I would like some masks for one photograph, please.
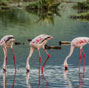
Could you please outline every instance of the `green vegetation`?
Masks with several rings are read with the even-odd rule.
[[[89,12],[85,12],[75,15],[71,16],[72,19],[78,19],[85,20],[89,21]]]
[[[37,22],[43,23],[41,22],[46,21],[47,25],[48,24],[51,22],[53,25],[54,23],[54,15],[60,16],[59,12],[57,11],[59,11],[58,7],[60,4],[60,2],[56,2],[55,0],[40,0],[40,1],[35,3],[29,4],[26,8],[26,9],[28,12],[38,16],[39,18]]]
[[[0,11],[6,10],[10,9],[9,5],[6,3],[2,2],[1,4],[0,2]]]
[[[0,3],[0,11],[5,11],[15,8],[22,7],[26,8],[24,7],[27,6],[30,2],[27,0],[1,0]]]
[[[80,3],[76,3],[78,4],[73,6],[74,9],[83,10],[89,10],[89,2],[82,2]]]
[[[76,15],[72,15],[71,18],[74,19],[80,19],[84,21],[89,21],[89,1],[87,2],[86,2],[77,3],[77,5],[73,6],[73,8],[78,10],[78,14]]]
[[[60,4],[60,2],[55,2],[55,0],[40,0],[40,1],[33,3],[29,4],[26,8],[30,10],[46,10],[54,8],[57,8]]]
[[[38,16],[38,19],[34,22],[38,23],[43,24],[41,23],[45,21],[48,25],[50,23],[54,24],[54,19],[55,15],[60,16],[59,10],[58,7],[60,4],[58,1],[54,0],[41,0],[39,1],[27,2],[27,5],[25,2],[26,5],[21,4],[22,6],[19,7],[22,8],[20,7],[26,8],[26,11],[30,13],[28,14],[32,14]],[[25,21],[23,18],[24,17],[20,14],[16,14],[16,11],[23,11],[17,8],[20,6],[18,6],[20,2],[18,3],[16,2],[21,0],[19,0],[13,1],[13,3],[9,0],[8,1],[7,3],[7,0],[6,0],[0,3],[0,15],[4,22],[4,18],[6,20],[7,18],[7,21],[13,23],[14,22],[14,18],[17,24],[20,20],[19,19],[21,18],[21,22],[19,23],[23,22],[23,19]],[[27,0],[23,0],[25,1]],[[27,22],[27,19],[26,21]]]

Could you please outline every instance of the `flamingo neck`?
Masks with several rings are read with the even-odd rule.
[[[27,58],[26,64],[27,62],[26,67],[28,73],[30,69],[29,61],[34,51],[34,48],[32,47],[30,48],[30,52]]]
[[[29,61],[31,57],[31,54],[29,54],[29,56],[27,58],[27,64],[29,68]]]
[[[70,51],[68,55],[65,59],[64,64],[65,69],[69,68],[68,67],[67,61],[72,54],[74,49],[74,46],[71,45]]]
[[[64,63],[64,67],[67,66],[68,67],[67,61],[69,57],[68,55],[65,59]]]

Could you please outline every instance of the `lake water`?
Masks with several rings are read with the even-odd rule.
[[[40,23],[36,21],[40,18],[39,17],[26,11],[22,9],[16,10],[13,11],[15,12],[6,12],[0,13],[0,37],[3,37],[4,35],[11,34],[15,36],[17,42],[23,43],[19,45],[18,46],[14,45],[14,49],[16,60],[16,64],[17,72],[15,75],[14,70],[14,65],[13,60],[12,53],[10,49],[8,49],[8,55],[7,68],[7,72],[5,73],[3,73],[2,67],[3,63],[3,59],[4,57],[2,48],[1,46],[0,53],[0,88],[38,88],[39,85],[38,84],[39,79],[38,76],[39,60],[38,51],[36,50],[33,54],[32,58],[30,60],[30,64],[31,70],[30,68],[30,73],[26,74],[26,67],[25,69],[26,63],[26,59],[29,53],[29,49],[30,47],[28,41],[27,43],[27,39],[31,39],[40,34],[48,34],[53,36],[54,38],[47,43],[48,45],[53,46],[57,46],[59,45],[59,41],[70,41],[74,38],[76,37],[83,36],[89,37],[89,22],[84,22],[80,20],[74,20],[69,18],[69,16],[74,14],[77,12],[71,8],[73,5],[74,4],[69,4],[63,3],[60,7],[61,9],[59,10],[60,16],[53,15],[54,20],[54,24],[51,23],[51,21],[48,25],[46,22],[46,19]],[[80,51],[77,47],[74,51],[73,54],[68,61],[69,66],[69,70],[66,72],[65,73],[63,63],[65,58],[68,54],[70,49],[70,45],[65,45],[67,46],[62,46],[62,49],[58,50],[48,50],[48,51],[51,56],[46,65],[44,69],[44,75],[41,75],[40,84],[40,88],[89,88],[89,45],[87,45],[84,47],[85,55],[86,53],[85,60],[85,71],[83,74],[83,59],[81,65],[80,74],[79,71],[79,61]],[[41,65],[41,67],[47,56],[42,48],[41,51],[40,49],[42,58]]]

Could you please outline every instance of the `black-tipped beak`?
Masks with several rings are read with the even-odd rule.
[[[69,67],[65,66],[65,70],[68,70],[68,68]]]
[[[26,68],[27,74],[29,72],[28,68],[27,70]]]

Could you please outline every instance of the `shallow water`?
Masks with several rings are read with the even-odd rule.
[[[70,7],[74,4],[66,4],[64,3],[60,11],[61,17],[55,15],[54,18],[54,25],[50,23],[46,25],[46,21],[43,21],[42,24],[36,22],[39,18],[38,16],[31,14],[28,12],[24,10],[15,10],[13,14],[13,12],[8,14],[8,16],[6,13],[0,14],[0,37],[5,36],[3,35],[11,34],[15,36],[17,42],[25,43],[17,46],[15,44],[14,46],[14,50],[16,58],[16,62],[17,72],[15,75],[14,70],[14,65],[13,60],[12,53],[10,49],[8,49],[8,55],[7,68],[7,72],[5,73],[4,74],[2,69],[3,61],[3,57],[4,59],[2,47],[0,50],[0,88],[38,88],[38,80],[39,82],[38,76],[38,72],[39,58],[37,50],[34,53],[30,61],[30,65],[31,69],[30,68],[30,73],[26,74],[26,68],[25,70],[26,63],[26,59],[29,53],[29,43],[25,40],[30,39],[31,39],[40,34],[44,34],[43,33],[52,35],[54,38],[47,43],[48,45],[53,46],[59,45],[59,41],[64,41],[62,40],[70,41],[74,38],[80,36],[89,36],[89,32],[88,27],[89,29],[89,23],[87,22],[82,22],[79,20],[73,20],[69,18],[69,16],[77,12]],[[44,69],[44,75],[41,75],[40,86],[42,88],[88,88],[89,86],[89,58],[88,49],[89,51],[89,45],[87,45],[84,47],[85,55],[86,53],[85,62],[85,72],[83,72],[83,61],[82,59],[81,68],[81,72],[79,73],[78,65],[79,61],[79,56],[80,52],[79,49],[76,48],[73,53],[73,54],[69,60],[68,59],[69,68],[68,72],[64,72],[64,70],[63,63],[65,58],[68,54],[70,47],[70,45],[65,45],[67,46],[62,46],[62,49],[60,50],[48,50],[48,51],[51,56],[46,65]],[[44,50],[41,49],[41,57],[42,55],[41,67],[47,56],[44,51]]]

